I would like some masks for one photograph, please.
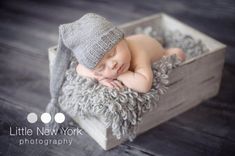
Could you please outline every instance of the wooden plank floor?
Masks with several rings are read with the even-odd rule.
[[[148,156],[152,155],[171,156],[180,156],[184,155],[193,156],[199,156],[210,155],[214,156],[221,155],[231,156],[235,154],[235,55],[234,51],[235,47],[235,2],[231,0],[218,1],[220,0],[194,1],[183,0],[175,1],[171,0],[167,1],[153,0],[144,1],[140,0],[123,1],[99,0],[95,1],[89,0],[85,0],[81,1],[73,0],[68,1],[64,0],[8,0],[0,2],[0,155],[5,156],[56,156],[60,155],[73,156],[93,156],[100,155],[125,156],[129,155],[138,156]],[[96,12],[110,19],[116,24],[120,24],[149,15],[160,12],[165,12],[222,42],[228,45],[226,59],[220,91],[217,96],[204,102],[199,106],[141,135],[133,142],[127,142],[109,151],[104,151],[85,133],[77,137],[66,137],[73,140],[72,145],[51,145],[47,146],[41,145],[19,145],[17,141],[22,137],[9,137],[9,128],[13,126],[34,128],[42,125],[41,123],[33,124],[26,123],[26,116],[30,112],[42,113],[50,99],[49,92],[49,75],[47,49],[51,46],[56,44],[58,35],[58,25],[73,21],[77,19],[87,12]],[[66,122],[63,126],[72,126],[70,118],[66,117]]]

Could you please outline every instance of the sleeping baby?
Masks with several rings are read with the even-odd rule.
[[[125,37],[122,31],[116,27],[110,22],[103,17],[99,15],[92,13],[88,13],[82,17],[79,21],[80,23],[80,27],[90,31],[85,34],[86,36],[84,43],[87,42],[87,38],[91,42],[91,46],[87,45],[85,50],[81,51],[77,57],[79,63],[76,70],[79,75],[97,79],[100,83],[108,87],[113,88],[120,89],[124,87],[130,88],[138,92],[145,93],[151,89],[153,80],[152,63],[160,59],[164,56],[167,56],[175,54],[182,61],[184,61],[186,57],[183,51],[179,48],[174,48],[164,49],[158,41],[151,37],[146,35],[140,34],[133,35]],[[84,24],[84,27],[81,25]]]

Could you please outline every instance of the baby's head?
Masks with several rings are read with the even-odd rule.
[[[112,47],[112,49],[107,52],[106,53],[98,63],[92,71],[93,71],[95,75],[100,76],[107,78],[111,78],[113,79],[117,78],[117,76],[125,72],[129,69],[130,66],[131,56],[126,40],[127,39],[122,39],[122,40]]]
[[[93,13],[88,13],[81,18],[77,21],[79,26],[80,32],[77,37],[80,44],[76,46],[73,50],[75,56],[80,64],[91,70],[95,75],[104,77],[109,78],[115,78],[122,73],[128,70],[130,65],[131,57],[129,49],[123,32],[112,24],[112,23],[101,16]]]

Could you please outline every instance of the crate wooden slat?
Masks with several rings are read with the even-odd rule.
[[[201,40],[206,45],[209,50],[208,52],[187,60],[171,72],[170,77],[170,82],[168,91],[165,95],[161,96],[157,107],[143,117],[143,122],[139,126],[137,132],[140,134],[182,113],[196,106],[205,100],[217,95],[220,85],[225,55],[225,45],[179,21],[165,14],[160,13],[155,15],[140,19],[120,26],[120,28],[124,31],[126,35],[133,34],[136,27],[140,26],[144,27],[149,25],[163,28],[167,30],[177,30],[181,31],[197,40]],[[105,150],[110,149],[125,141],[124,139],[118,140],[111,134],[111,128],[106,128],[102,117],[92,118],[86,119],[84,120],[79,117],[73,119]],[[49,48],[49,53],[50,69],[53,63],[56,53],[56,46]]]

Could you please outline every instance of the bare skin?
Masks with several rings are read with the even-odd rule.
[[[125,87],[127,87],[139,92],[146,93],[151,89],[152,85],[153,77],[153,73],[151,68],[151,64],[156,61],[160,59],[164,56],[167,56],[175,54],[180,60],[184,61],[186,57],[184,53],[181,49],[177,48],[164,49],[159,42],[149,36],[145,35],[137,34],[139,35],[135,35],[129,36],[125,38],[118,43],[108,52],[104,56],[101,60],[97,65],[94,70],[90,70],[78,63],[76,70],[79,75],[85,76],[97,79],[100,83],[106,86],[119,89]]]

